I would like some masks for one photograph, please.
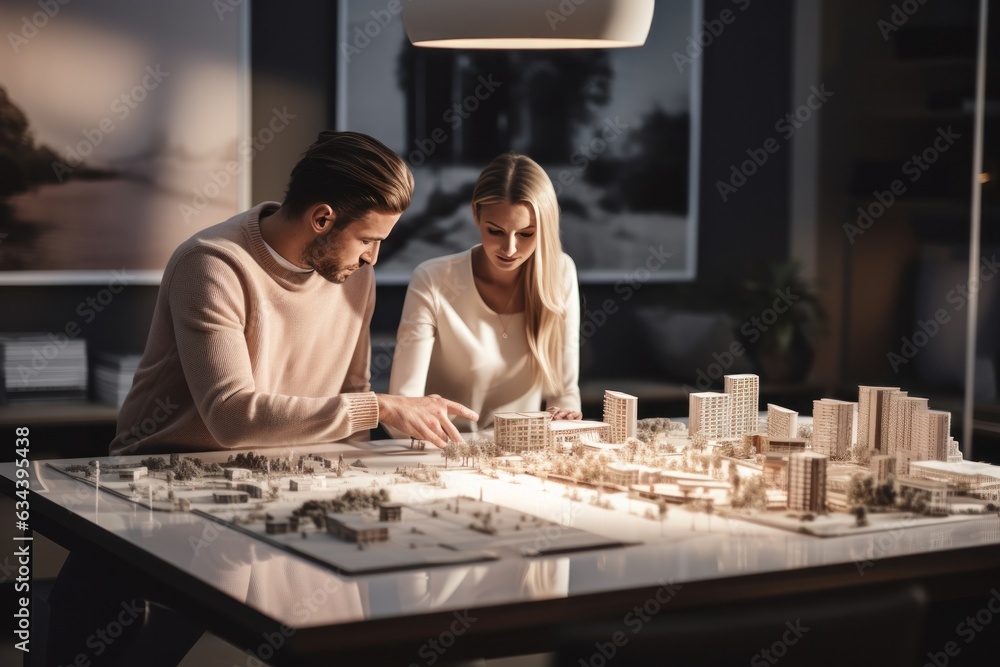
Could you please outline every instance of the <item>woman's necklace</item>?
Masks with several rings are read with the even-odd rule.
[[[509,338],[503,318],[503,315],[506,315],[509,308],[517,292],[523,273],[523,268],[512,289],[510,297],[502,313],[496,313],[502,330],[502,339],[506,340]]]

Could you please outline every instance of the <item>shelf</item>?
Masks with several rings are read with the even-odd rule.
[[[79,401],[68,401],[66,402],[50,402],[16,403],[0,406],[0,426],[7,427],[27,426],[31,427],[100,424],[117,424],[118,409],[113,406],[99,403]]]

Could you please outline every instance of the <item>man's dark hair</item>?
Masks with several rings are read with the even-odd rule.
[[[292,214],[303,214],[313,205],[327,203],[337,215],[335,226],[340,229],[372,210],[387,214],[401,213],[409,206],[414,186],[413,176],[406,164],[398,155],[376,139],[360,133],[324,131],[306,151],[293,169],[283,202]]]

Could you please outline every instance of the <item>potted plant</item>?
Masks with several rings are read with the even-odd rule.
[[[825,312],[813,286],[801,276],[801,266],[798,260],[764,264],[761,275],[745,279],[736,309],[741,323],[739,333],[755,363],[762,379],[774,383],[798,383],[804,381],[810,370],[815,356],[812,340],[826,322]]]

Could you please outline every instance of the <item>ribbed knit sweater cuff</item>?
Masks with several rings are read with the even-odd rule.
[[[347,403],[349,415],[349,421],[351,433],[355,433],[362,430],[374,429],[378,426],[379,418],[378,400],[374,392],[347,393],[342,395]]]

